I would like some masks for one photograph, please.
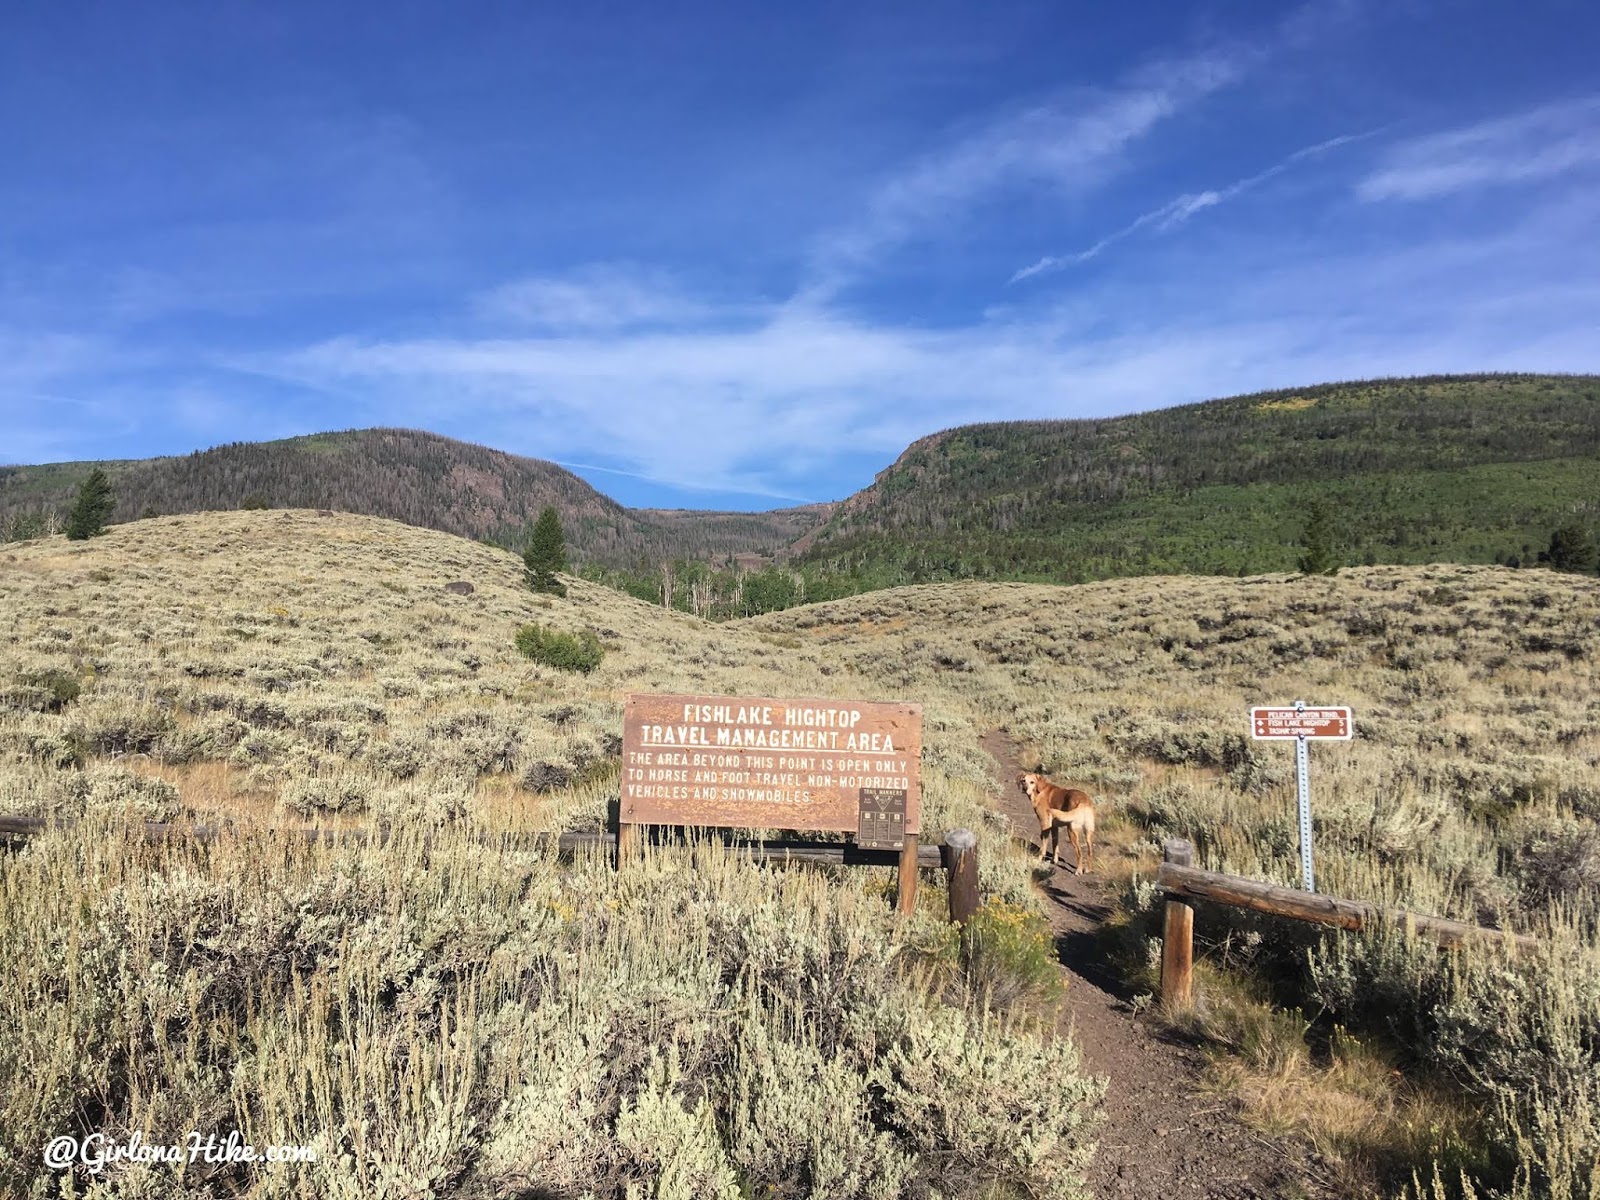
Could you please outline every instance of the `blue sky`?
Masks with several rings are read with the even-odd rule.
[[[1258,389],[1378,375],[1487,370],[1600,371],[1600,9],[1576,0],[1145,4],[508,5],[219,3],[9,5],[0,46],[0,463],[141,456],[338,428],[404,424],[562,462],[627,504],[757,508],[850,494],[919,435],[978,420],[1115,414]]]

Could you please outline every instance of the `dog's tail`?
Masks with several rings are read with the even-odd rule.
[[[1078,829],[1082,832],[1092,834],[1095,829],[1095,809],[1093,804],[1085,802],[1070,809],[1053,809],[1050,814],[1052,825],[1064,825]]]

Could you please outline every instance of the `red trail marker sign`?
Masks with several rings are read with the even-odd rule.
[[[1258,740],[1290,739],[1296,742],[1296,765],[1301,865],[1304,890],[1314,891],[1314,880],[1309,778],[1309,741],[1313,739],[1350,740],[1353,736],[1353,712],[1348,706],[1311,706],[1298,700],[1292,707],[1252,707],[1251,712],[1252,738]]]
[[[1353,721],[1351,708],[1344,706],[1320,707],[1257,707],[1250,709],[1253,739],[1296,738],[1301,736],[1349,741],[1353,736]]]

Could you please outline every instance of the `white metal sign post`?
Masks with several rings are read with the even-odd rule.
[[[1307,735],[1301,732],[1296,739],[1296,760],[1300,855],[1304,891],[1315,892],[1312,844],[1312,829],[1309,780],[1309,753]]]
[[[1304,890],[1315,892],[1314,879],[1309,779],[1309,740],[1315,738],[1350,740],[1353,735],[1353,721],[1350,707],[1308,707],[1305,702],[1296,700],[1293,707],[1258,707],[1251,710],[1252,738],[1259,740],[1293,738],[1296,742],[1296,756],[1300,854]]]

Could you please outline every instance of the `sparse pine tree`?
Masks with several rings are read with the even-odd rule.
[[[1557,570],[1586,573],[1596,571],[1597,549],[1587,529],[1583,525],[1573,523],[1561,527],[1553,531],[1548,549],[1540,555],[1540,559]]]
[[[68,517],[67,538],[74,540],[85,540],[104,532],[105,524],[114,509],[115,500],[108,478],[100,468],[96,467],[80,487],[73,507]]]
[[[568,568],[563,531],[554,506],[546,506],[541,513],[524,554],[526,582],[533,591],[561,596],[567,593],[556,573]]]
[[[1300,572],[1307,575],[1332,575],[1337,573],[1339,566],[1332,549],[1332,522],[1327,506],[1320,500],[1315,500],[1309,505],[1306,524],[1301,539],[1302,553],[1297,565]]]

